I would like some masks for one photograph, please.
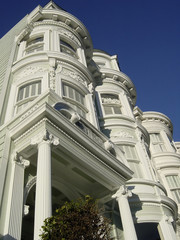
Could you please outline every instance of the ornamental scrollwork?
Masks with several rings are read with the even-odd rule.
[[[121,103],[119,99],[114,99],[109,97],[107,98],[102,97],[102,103],[113,104],[120,104]]]
[[[30,165],[30,161],[26,159],[24,159],[21,155],[20,156],[18,152],[14,152],[12,156],[12,158],[16,164],[17,164],[23,167],[24,168],[28,167]]]
[[[63,68],[62,67],[61,73],[64,75],[70,76],[72,78],[86,86],[86,81],[77,73],[67,69]]]
[[[132,192],[124,185],[122,185],[117,192],[113,195],[112,194],[112,198],[115,198],[117,200],[123,196],[129,198],[127,197],[132,197]]]

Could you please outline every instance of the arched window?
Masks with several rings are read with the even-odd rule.
[[[39,95],[41,94],[41,82],[40,80],[38,81],[32,82],[24,85],[20,87],[19,87],[17,99],[17,112],[18,112],[23,108],[26,106],[32,101]]]

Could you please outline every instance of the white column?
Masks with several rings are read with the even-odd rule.
[[[58,140],[54,141],[55,140],[53,136],[46,132],[46,134],[43,138],[42,137],[40,142],[38,138],[32,143],[38,143],[38,150],[37,171],[36,189],[35,208],[35,212],[34,233],[34,240],[36,240],[40,239],[39,235],[41,234],[41,228],[44,224],[44,220],[52,215],[52,202],[51,197],[52,199],[51,190],[51,145],[53,142],[56,146],[59,142]]]
[[[13,182],[12,195],[10,203],[9,215],[8,230],[9,231],[5,232],[5,237],[2,239],[15,239],[20,240],[21,238],[21,232],[23,213],[24,206],[23,204],[23,200],[24,180],[24,169],[30,165],[30,163],[28,160],[24,159],[16,153],[14,157],[13,156],[14,162],[14,175]]]
[[[120,214],[122,222],[124,235],[124,239],[127,240],[137,240],[137,237],[133,221],[129,204],[128,199],[128,197],[132,196],[132,194],[125,186],[121,186],[119,190],[111,197],[116,198],[117,201],[119,206]]]
[[[173,219],[172,217],[164,216],[160,222],[159,223],[158,229],[160,234],[161,239],[166,240],[177,240],[177,239],[174,229],[172,225]]]

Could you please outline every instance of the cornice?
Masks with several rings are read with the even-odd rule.
[[[72,40],[75,41],[78,46],[81,46],[81,43],[83,47],[84,45],[84,44],[81,38],[80,38],[78,33],[70,27],[64,23],[55,21],[50,19],[46,19],[48,20],[38,21],[40,22],[35,22],[33,25],[33,27],[44,26],[50,25],[60,27],[60,33],[61,33]]]
[[[83,72],[80,74],[84,74],[86,77],[87,82],[89,83],[93,82],[93,78],[91,74],[87,68],[81,63],[77,60],[76,60],[72,57],[65,54],[53,52],[47,51],[49,52],[38,52],[31,54],[25,56],[19,60],[15,62],[14,62],[12,70],[13,74],[14,73],[23,67],[27,66],[27,68],[29,64],[38,63],[38,62],[42,65],[43,62],[49,64],[49,59],[54,58],[56,61],[57,66],[59,62],[59,64],[69,67],[73,72],[73,70]],[[48,72],[49,72],[48,68],[47,71]]]
[[[97,158],[98,161],[109,169],[110,167],[117,177],[117,174],[125,179],[130,179],[132,172],[129,168],[124,165],[123,160],[122,162],[117,159],[110,153],[99,145],[96,140],[94,140],[84,132],[78,127],[73,124],[65,117],[48,104],[44,102],[44,104],[34,111],[32,115],[22,120],[17,124],[19,125],[14,125],[10,132],[12,139],[14,139],[15,145],[19,141],[23,142],[24,138],[27,142],[27,137],[32,131],[38,133],[35,130],[35,128],[43,129],[40,125],[48,126],[46,125],[52,126],[57,135],[56,137],[60,138],[62,140],[59,142],[66,141],[63,139],[67,138],[77,146],[78,146],[85,151],[94,158]],[[65,137],[58,137],[58,133]],[[64,143],[66,147],[69,146]],[[104,138],[106,137],[102,134]]]
[[[153,187],[155,186],[159,188],[165,193],[167,194],[165,187],[161,184],[157,182],[149,180],[143,179],[136,179],[134,178],[130,180],[126,183],[127,186],[138,185],[148,185]]]
[[[92,56],[92,53],[93,47],[91,38],[89,33],[86,28],[81,21],[69,13],[57,8],[53,9],[54,8],[49,9],[43,8],[39,6],[33,10],[28,16],[28,22],[30,23],[38,21],[41,19],[42,20],[47,21],[51,19],[52,20],[57,21],[57,23],[61,23],[65,25],[70,26],[71,30],[72,31],[76,32],[82,39],[83,42],[85,46],[85,52],[87,52],[87,57],[88,55],[91,60]]]
[[[147,112],[143,112],[142,119],[142,123],[151,122],[156,123],[158,122],[164,125],[169,128],[169,129],[172,134],[173,130],[173,127],[171,121],[167,116],[163,114],[158,112],[149,111]]]
[[[132,99],[134,106],[136,102],[136,90],[134,85],[130,78],[125,74],[124,73],[113,69],[107,68],[101,68],[99,71],[101,72],[103,80],[103,82],[108,80],[105,78],[111,78],[114,83],[118,82],[122,84],[120,85],[123,85],[130,95]]]

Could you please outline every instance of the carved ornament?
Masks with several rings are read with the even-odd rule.
[[[30,165],[30,161],[26,159],[24,159],[21,155],[20,156],[18,152],[14,152],[13,156],[12,157],[13,159],[16,163],[17,164],[23,167],[24,168],[28,167]]]
[[[48,141],[51,145],[52,144],[56,146],[59,145],[59,138],[58,138],[52,134],[50,133],[46,130],[42,132],[31,139],[31,144],[33,145],[37,145],[44,141]]]
[[[72,78],[86,86],[86,81],[77,73],[67,69],[63,68],[62,67],[61,73],[64,75],[70,76]]]
[[[120,104],[121,103],[119,99],[114,99],[109,97],[107,98],[102,97],[102,103],[113,104]]]
[[[117,200],[123,196],[129,198],[127,197],[132,197],[132,192],[124,185],[122,185],[119,189],[112,197],[113,198],[115,198]]]
[[[36,66],[28,65],[21,73],[16,76],[16,79],[20,79],[27,76],[37,73],[43,73],[48,71],[48,69],[42,66]]]
[[[134,137],[127,132],[123,131],[118,131],[117,133],[113,133],[115,134],[111,136],[114,138],[124,138],[133,139]]]

